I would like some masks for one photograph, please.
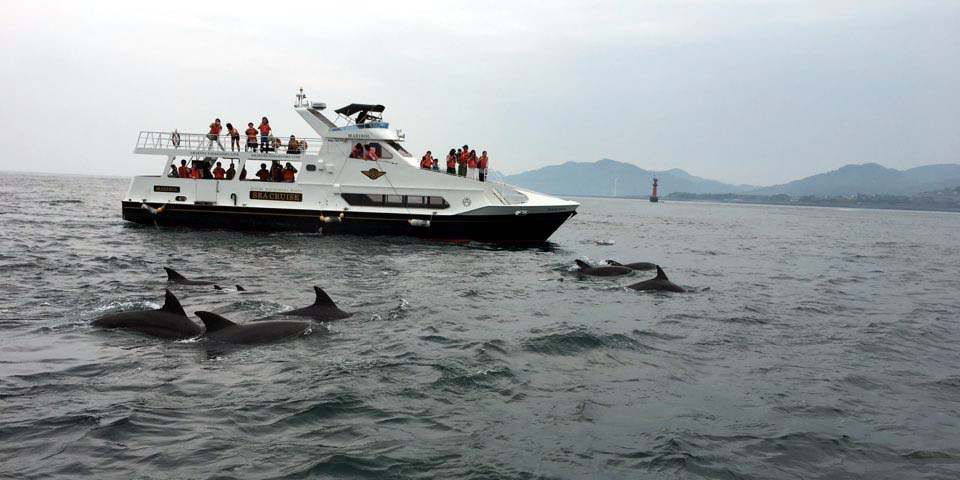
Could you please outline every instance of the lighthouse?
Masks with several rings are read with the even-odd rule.
[[[650,197],[650,202],[654,203],[658,202],[658,193],[657,195],[658,180],[655,176],[653,179],[653,186],[652,193]]]

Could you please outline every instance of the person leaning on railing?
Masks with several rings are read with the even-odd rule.
[[[214,122],[210,124],[210,130],[207,135],[209,141],[207,147],[208,150],[211,150],[214,142],[218,145],[221,151],[225,150],[221,143],[219,139],[219,135],[222,129],[221,121],[218,117]]]
[[[245,150],[246,152],[251,150],[256,151],[258,146],[257,137],[257,131],[254,127],[253,123],[249,121],[248,127],[245,132],[247,139]]]
[[[287,147],[286,154],[300,154],[300,143],[297,141],[295,136],[291,134]]]

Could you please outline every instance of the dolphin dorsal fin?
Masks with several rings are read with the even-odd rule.
[[[576,258],[575,262],[578,266],[581,269],[592,268],[592,265],[584,261],[577,259]]]
[[[184,310],[176,296],[175,296],[169,289],[165,291],[165,301],[164,305],[159,310],[178,315],[187,316]]]
[[[205,325],[207,333],[211,333],[231,326],[235,326],[235,323],[217,314],[206,311],[197,311],[195,313]]]
[[[606,264],[613,266],[622,266],[624,265],[614,260],[607,260]]]
[[[235,285],[236,289],[238,292],[243,291],[247,291],[243,287],[239,285]]]
[[[168,276],[168,281],[179,280],[185,280],[187,279],[174,270],[168,267],[163,267],[166,272]]]
[[[314,286],[316,294],[316,298],[314,306],[336,306],[334,302],[324,290],[318,286]]]
[[[660,280],[668,280],[667,276],[666,275],[659,265],[655,267],[657,271],[657,277],[656,275],[655,279]]]

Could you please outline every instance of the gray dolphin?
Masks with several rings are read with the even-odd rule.
[[[657,274],[655,278],[647,280],[629,286],[627,287],[635,290],[646,291],[652,290],[657,291],[684,292],[686,290],[669,280],[662,269],[658,266],[656,266]]]
[[[168,276],[168,282],[184,285],[213,285],[214,283],[209,281],[195,280],[191,280],[186,278],[174,270],[168,267],[163,267],[166,272]]]
[[[278,315],[305,317],[311,318],[317,321],[329,321],[351,317],[352,313],[347,312],[340,310],[326,292],[318,286],[314,286],[316,297],[314,304],[306,307],[281,313]]]
[[[622,264],[613,260],[607,260],[607,265],[618,266],[622,266],[627,267],[633,270],[643,271],[646,270],[654,270],[657,266],[656,264],[648,262],[637,262],[625,264]]]
[[[100,317],[92,322],[93,326],[105,328],[118,328],[130,330],[162,338],[179,339],[191,338],[200,334],[202,330],[198,325],[188,318],[177,298],[170,291],[166,289],[165,304],[158,310],[131,311],[112,314]]]
[[[239,344],[262,344],[308,333],[314,324],[306,321],[262,321],[243,324],[237,324],[215,313],[204,311],[198,311],[194,313],[199,317],[206,327],[205,337],[209,340],[216,342]]]
[[[624,266],[593,266],[586,262],[579,260],[575,260],[576,264],[580,267],[579,273],[584,275],[599,276],[617,276],[631,274],[633,270]]]

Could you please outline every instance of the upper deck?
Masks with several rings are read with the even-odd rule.
[[[306,138],[296,137],[300,149],[292,152],[288,148],[289,138],[277,137],[280,142],[279,147],[275,148],[271,146],[262,152],[259,147],[247,150],[245,134],[240,136],[240,151],[230,150],[231,139],[229,135],[212,136],[208,134],[172,132],[141,131],[133,153],[140,154],[172,156],[209,157],[243,160],[251,159],[255,160],[300,161],[316,159],[319,155],[323,142],[322,138]],[[216,140],[226,148],[221,149]]]

